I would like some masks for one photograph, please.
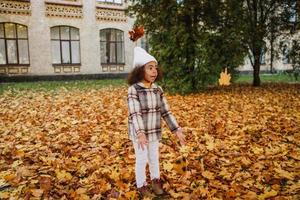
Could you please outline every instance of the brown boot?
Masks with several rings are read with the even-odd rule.
[[[158,195],[162,195],[164,193],[161,181],[159,180],[161,179],[153,179],[152,182],[152,188],[155,194]]]
[[[144,197],[148,198],[152,198],[153,196],[153,195],[150,191],[148,187],[149,186],[144,186],[142,187],[137,189],[141,198],[145,198]]]

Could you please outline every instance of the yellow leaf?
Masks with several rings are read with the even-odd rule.
[[[273,197],[277,195],[277,191],[272,190],[268,192],[266,192],[258,196],[258,200],[263,200],[268,198]]]
[[[60,180],[71,180],[72,179],[72,175],[68,172],[67,172],[64,170],[58,171],[60,170],[55,170],[56,174],[56,177]]]
[[[78,188],[76,191],[77,194],[82,194],[86,193],[87,189],[85,188]]]
[[[180,193],[176,193],[174,190],[170,190],[169,193],[173,198],[179,198],[181,196]]]
[[[230,83],[231,75],[227,73],[227,68],[225,68],[225,72],[221,72],[219,81],[219,85],[223,85],[227,86],[231,84]]]
[[[125,193],[125,197],[130,200],[134,200],[136,197],[136,191],[130,191]]]
[[[275,168],[274,170],[282,177],[286,178],[290,180],[293,180],[294,179],[294,175],[291,173],[290,173],[287,171],[281,169]]]
[[[8,197],[10,197],[10,193],[8,192],[0,192],[0,199],[10,198]]]
[[[31,194],[35,197],[41,197],[43,194],[43,190],[41,189],[31,189]]]
[[[205,171],[201,173],[203,177],[207,178],[207,179],[211,180],[215,179],[214,173],[213,173],[209,171]]]
[[[171,171],[173,168],[173,164],[168,162],[169,163],[164,163],[163,165],[163,169],[167,171]]]

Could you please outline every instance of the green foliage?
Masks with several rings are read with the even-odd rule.
[[[173,0],[141,1],[135,0],[129,9],[129,13],[137,18],[136,24],[144,26],[147,33],[150,37],[149,41],[151,48],[151,52],[157,59],[164,72],[164,78],[162,81],[163,87],[172,92],[187,93],[194,92],[202,89],[209,85],[216,83],[222,70],[227,66],[230,73],[235,73],[234,69],[243,62],[245,51],[237,34],[238,30],[234,26],[235,22],[231,21],[223,22],[220,14],[223,8],[220,0],[202,1],[179,1]]]
[[[84,80],[62,81],[47,81],[29,82],[7,83],[0,83],[0,95],[2,94],[6,91],[10,91],[14,93],[18,93],[18,91],[30,90],[31,91],[51,91],[55,92],[60,89],[77,89],[81,90],[94,89],[106,87],[116,87],[124,85],[126,85],[126,81],[123,79],[107,79],[103,80]]]
[[[289,52],[289,56],[292,62],[293,71],[293,75],[297,81],[300,73],[300,44],[299,40],[294,40],[293,43],[291,51]]]

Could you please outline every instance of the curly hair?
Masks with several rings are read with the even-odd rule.
[[[130,85],[132,85],[136,83],[140,82],[144,79],[145,69],[144,71],[145,65],[141,67],[135,67],[129,74],[127,79],[127,83]],[[159,67],[157,70],[158,74],[156,80],[154,81],[158,81],[162,79],[162,71]]]

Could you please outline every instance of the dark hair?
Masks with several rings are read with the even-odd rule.
[[[136,83],[141,82],[144,78],[145,71],[144,68],[145,70],[145,65],[141,67],[134,67],[134,68],[129,74],[127,79],[127,83],[130,85],[132,85]],[[158,81],[162,79],[162,70],[159,68],[157,68],[157,70],[158,74],[156,80],[154,81]]]

